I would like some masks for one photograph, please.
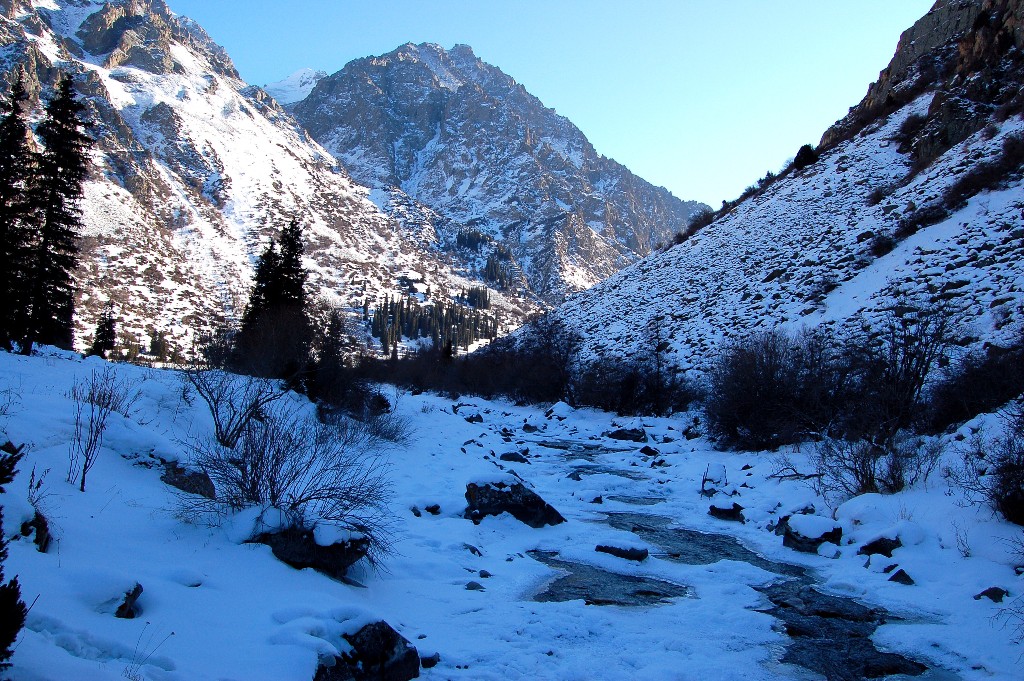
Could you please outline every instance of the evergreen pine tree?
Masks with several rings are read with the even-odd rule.
[[[12,350],[11,341],[20,336],[19,329],[24,323],[22,312],[26,307],[29,249],[34,228],[35,210],[29,198],[37,159],[30,146],[30,134],[23,109],[28,98],[19,73],[4,109],[3,117],[0,121],[0,290],[3,294],[0,298],[0,349]]]
[[[105,359],[107,358],[107,353],[114,349],[116,342],[116,330],[112,307],[108,305],[103,311],[97,323],[93,342],[87,354],[91,356],[99,356]]]
[[[73,274],[77,264],[78,240],[81,223],[79,204],[88,170],[88,154],[92,141],[84,130],[85,126],[82,117],[86,107],[75,96],[70,77],[65,77],[57,84],[57,93],[46,109],[46,117],[36,130],[45,148],[40,157],[37,190],[33,193],[40,220],[37,240],[33,247],[29,273],[30,281],[27,305],[27,322],[20,337],[22,354],[30,354],[34,343],[52,344],[69,350],[73,343],[74,290]]]
[[[20,597],[20,585],[16,576],[5,584],[3,566],[8,554],[6,536],[3,530],[3,513],[0,507],[0,671],[10,667],[9,660],[13,654],[13,646],[19,632],[24,625],[27,614],[27,610]],[[22,454],[13,454],[0,450],[0,493],[4,492],[4,486],[13,480],[17,464]]]
[[[307,275],[302,266],[302,228],[295,219],[281,233],[279,251],[272,241],[257,261],[253,287],[237,339],[234,363],[237,370],[265,377],[295,379],[308,368],[312,337],[312,330],[306,311],[305,283]]]

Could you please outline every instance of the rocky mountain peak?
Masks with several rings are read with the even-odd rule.
[[[938,0],[926,14],[902,34],[892,60],[870,87],[864,99],[823,135],[820,146],[830,147],[856,133],[866,125],[906,104],[927,88],[941,84],[940,89],[959,88],[975,73],[998,68],[1009,50],[1023,47],[1024,3],[1020,0]],[[959,119],[970,114],[958,111],[950,116]],[[937,102],[937,106],[944,105],[944,99]]]
[[[469,46],[459,44],[448,51],[437,45],[408,43],[387,54],[355,60],[339,72],[320,80],[307,98],[293,106],[295,116],[311,135],[339,158],[356,180],[385,191],[399,190],[446,221],[448,231],[474,230],[513,255],[513,269],[522,270],[527,287],[551,303],[590,285],[649,252],[654,244],[668,242],[701,204],[683,201],[631,174],[626,168],[598,154],[579,128],[547,107],[503,71],[480,60]]]
[[[185,67],[174,59],[171,48],[175,41],[204,57],[222,75],[235,79],[240,77],[225,51],[214,42],[199,25],[189,19],[174,15],[163,0],[112,0],[104,3],[93,3],[97,10],[87,15],[74,34],[84,52],[100,59],[102,67],[110,69],[120,66],[130,66],[154,73],[184,73]],[[63,19],[73,15],[62,8],[51,12]],[[80,3],[80,7],[88,7],[89,3]]]

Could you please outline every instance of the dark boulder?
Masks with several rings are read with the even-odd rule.
[[[126,619],[133,619],[138,616],[139,612],[138,608],[136,607],[137,601],[143,592],[143,587],[137,582],[132,588],[126,592],[122,601],[117,608],[115,612],[115,617]]]
[[[538,528],[548,525],[555,525],[566,521],[560,513],[538,495],[519,482],[509,485],[503,482],[481,484],[471,483],[467,485],[465,496],[468,503],[465,517],[478,523],[486,515],[499,515],[506,512],[531,527]]]
[[[597,545],[595,551],[609,554],[624,559],[640,562],[646,559],[649,555],[648,549],[629,548],[625,548],[603,545]]]
[[[901,568],[896,571],[889,579],[888,581],[899,583],[905,585],[914,585],[915,581],[911,578],[907,572]]]
[[[204,471],[187,469],[176,462],[166,462],[165,470],[161,477],[163,482],[187,493],[194,494],[210,499],[215,499],[216,494],[215,487],[211,479]]]
[[[22,523],[20,530],[22,535],[26,537],[31,536],[33,541],[36,545],[39,552],[45,553],[49,545],[51,537],[48,522],[45,517],[37,509],[33,516],[32,520]]]
[[[621,428],[616,430],[604,433],[604,436],[611,439],[641,443],[645,443],[649,440],[645,430],[638,428],[634,429],[626,428]]]
[[[654,448],[649,445],[646,445],[639,450],[642,455],[649,456],[659,456],[660,452]]]
[[[894,539],[881,537],[866,544],[858,549],[858,555],[865,555],[880,554],[890,558],[892,557],[892,552],[896,549],[902,547],[902,542],[898,537]]]
[[[500,455],[500,460],[510,462],[528,464],[530,463],[528,459],[520,453],[516,452],[507,452]]]
[[[417,650],[403,637],[386,622],[380,621],[365,626],[353,635],[342,635],[354,651],[339,658],[334,658],[329,666],[322,662],[312,681],[408,681],[419,676],[420,660]]]
[[[1003,599],[1010,593],[1008,591],[1000,587],[991,587],[974,596],[974,600],[979,600],[984,597],[989,599],[995,603],[1002,603]]]
[[[745,522],[745,518],[742,512],[744,507],[734,502],[731,507],[723,508],[712,504],[709,508],[708,514],[715,518],[728,521]]]
[[[842,537],[842,528],[837,526],[832,529],[813,536],[807,536],[795,530],[790,523],[793,516],[781,520],[775,531],[783,536],[783,545],[798,551],[809,553],[816,553],[818,549],[823,543],[828,542],[839,545]]]
[[[270,546],[275,557],[296,569],[311,568],[337,579],[343,579],[349,567],[365,556],[369,548],[369,540],[364,536],[328,546],[320,546],[316,542],[312,531],[296,528],[289,528],[278,532],[260,534],[251,541]]]

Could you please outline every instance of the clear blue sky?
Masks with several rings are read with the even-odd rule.
[[[805,143],[816,143],[826,128],[860,100],[894,52],[900,33],[930,8],[933,0],[302,0],[166,0],[174,12],[195,18],[228,51],[244,79],[258,85],[276,81],[305,66],[335,72],[355,58],[386,53],[407,42],[435,42],[447,48],[459,43],[471,45],[478,56],[508,73],[544,102],[577,125],[601,153],[619,161],[650,182],[666,187],[681,198],[702,200],[717,207],[723,199],[731,199],[769,170],[777,170]]]

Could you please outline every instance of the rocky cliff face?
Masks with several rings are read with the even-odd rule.
[[[789,169],[777,182],[742,203],[684,243],[634,265],[574,298],[554,313],[582,338],[582,358],[614,354],[644,357],[656,352],[652,338],[670,338],[659,353],[679,370],[706,368],[723,344],[776,326],[792,330],[819,325],[871,328],[890,311],[907,304],[944,311],[956,320],[963,345],[1006,342],[1024,330],[1024,109],[1021,30],[1022,0],[979,0],[975,2],[940,2],[901,39],[898,53],[862,102],[824,136],[820,160],[802,170]]]
[[[46,3],[0,0],[0,77],[8,86],[21,71],[36,102],[47,99],[60,73],[68,73],[87,102],[97,143],[83,207],[85,227],[79,276],[78,343],[87,343],[102,305],[113,301],[121,337],[146,345],[157,332],[165,333],[180,347],[189,347],[193,333],[207,328],[219,318],[239,314],[247,298],[254,257],[294,215],[306,225],[307,261],[314,292],[342,305],[359,306],[364,298],[401,290],[400,279],[412,270],[440,297],[478,283],[467,266],[454,261],[417,223],[389,218],[373,201],[387,201],[355,183],[326,151],[314,142],[271,97],[241,81],[229,57],[193,22],[173,15],[162,0],[55,0]],[[493,293],[492,302],[510,323],[537,308],[526,297]]]
[[[652,250],[654,244],[668,242],[701,204],[681,201],[662,188],[653,187],[617,163],[598,154],[578,128],[548,108],[507,75],[481,61],[464,44],[447,51],[435,45],[406,45],[389,54],[354,61],[337,73],[321,80],[307,98],[293,106],[296,117],[313,137],[339,158],[357,180],[389,192],[396,189],[448,220],[448,227],[479,230],[494,242],[510,249],[531,289],[550,302],[587,287]],[[455,238],[442,227],[442,240]]]

